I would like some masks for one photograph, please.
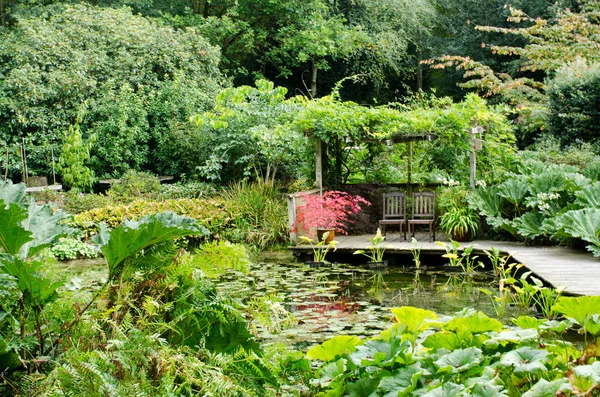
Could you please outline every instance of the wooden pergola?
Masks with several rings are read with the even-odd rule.
[[[437,138],[437,135],[430,133],[425,134],[395,134],[389,139],[384,140],[383,143],[387,145],[398,144],[407,144],[408,150],[408,167],[407,184],[412,184],[412,156],[413,142],[426,141],[431,141]],[[322,141],[318,140],[316,144],[315,153],[316,158],[315,161],[315,178],[316,186],[322,194],[323,186],[323,148]]]

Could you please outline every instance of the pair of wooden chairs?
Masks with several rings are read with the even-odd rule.
[[[406,212],[406,197],[405,193],[397,192],[392,193],[385,193],[383,196],[383,218],[379,222],[379,226],[385,236],[385,229],[386,225],[399,225],[400,229],[400,233],[403,233],[405,241],[407,230],[404,229],[406,225],[409,232],[413,238],[415,225],[429,225],[430,240],[435,241],[435,203],[436,197],[434,192],[414,192],[412,195],[412,214],[411,219],[407,219]]]

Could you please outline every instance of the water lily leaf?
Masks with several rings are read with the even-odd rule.
[[[582,296],[580,297],[563,297],[559,298],[558,302],[553,306],[553,310],[575,320],[579,324],[588,332],[596,337],[600,332],[600,322],[598,318],[600,314],[600,296]]]
[[[334,337],[320,345],[314,346],[307,352],[307,356],[311,359],[317,359],[326,362],[334,360],[337,357],[344,354],[350,354],[356,350],[356,347],[362,342],[359,338],[355,336],[340,335]]]
[[[435,312],[423,309],[408,306],[404,306],[400,308],[392,308],[391,311],[395,317],[398,323],[406,325],[406,332],[416,335],[435,324],[434,319],[435,321],[438,317]]]
[[[506,353],[500,358],[500,366],[513,366],[515,374],[520,375],[537,375],[547,371],[545,364],[546,359],[548,355],[548,351],[536,349],[526,346]]]
[[[544,379],[540,379],[531,389],[523,394],[523,397],[554,397],[557,393],[566,391],[571,389],[568,381],[563,378],[550,382]]]
[[[503,329],[503,325],[500,321],[491,318],[481,312],[477,312],[471,315],[463,317],[458,317],[454,318],[444,325],[444,329],[452,331],[469,331],[474,334],[493,331],[497,332]]]
[[[483,357],[482,351],[478,348],[472,347],[455,350],[443,356],[434,363],[439,368],[438,372],[450,372],[455,373],[464,372],[479,365]]]
[[[350,397],[377,397],[376,391],[378,387],[380,380],[379,378],[364,378],[352,383],[347,384],[347,392]]]
[[[444,382],[441,386],[434,389],[422,395],[422,397],[462,397],[470,395],[466,392],[466,388],[463,385],[455,384],[451,382]]]
[[[481,383],[475,384],[471,390],[471,396],[484,397],[502,397],[507,396],[502,386],[494,384],[490,382],[485,383]]]
[[[405,367],[395,372],[390,376],[383,377],[379,385],[379,390],[384,393],[383,397],[397,397],[409,395],[417,386],[419,378],[423,375],[423,371],[418,365],[410,365],[412,366]]]

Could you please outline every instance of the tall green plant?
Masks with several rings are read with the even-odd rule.
[[[77,190],[84,191],[89,191],[92,187],[95,181],[94,171],[85,164],[89,162],[91,155],[91,151],[95,137],[93,135],[88,138],[87,142],[84,142],[80,126],[83,121],[84,111],[83,107],[77,115],[75,123],[69,126],[67,131],[64,134],[64,141],[57,166],[57,170],[61,175],[63,183],[66,187]]]

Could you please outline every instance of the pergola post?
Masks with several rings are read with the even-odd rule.
[[[315,178],[316,186],[319,190],[321,196],[323,192],[323,169],[322,146],[322,142],[319,138],[316,143],[315,152],[316,157],[315,162]]]

